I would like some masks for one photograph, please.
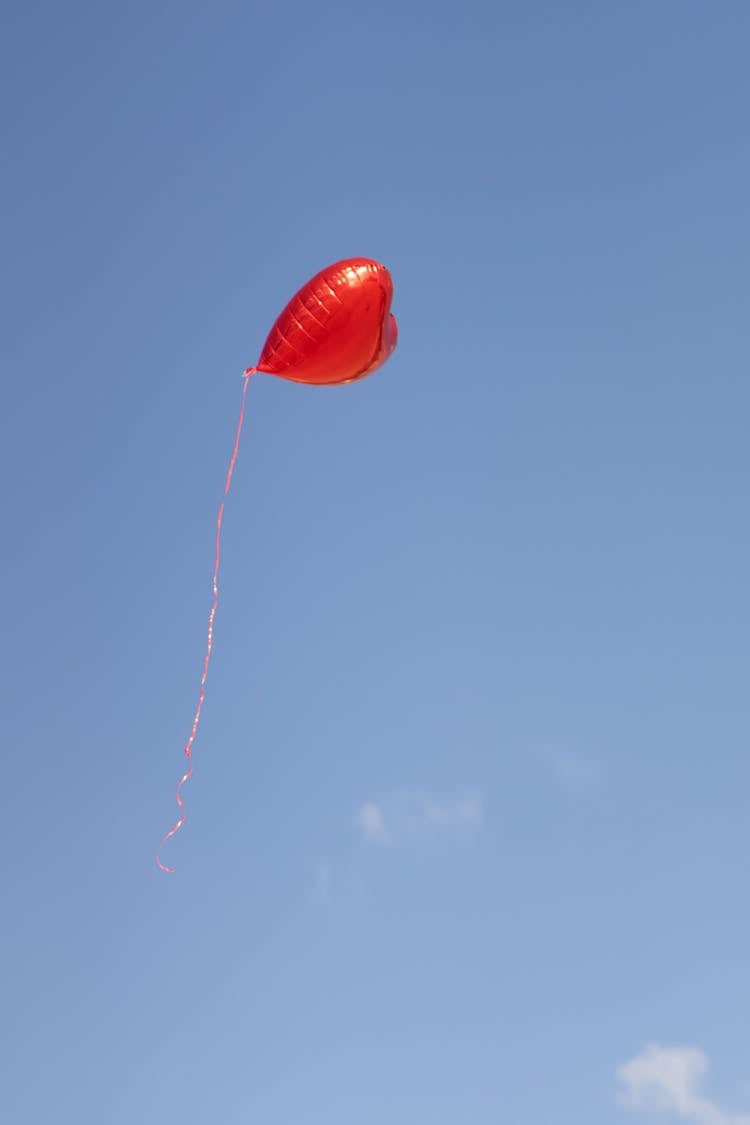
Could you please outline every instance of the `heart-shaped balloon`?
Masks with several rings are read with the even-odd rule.
[[[289,302],[272,327],[256,367],[248,369],[248,374],[260,372],[302,383],[324,385],[349,383],[370,374],[383,364],[394,350],[397,340],[397,323],[390,310],[393,293],[392,279],[387,268],[370,258],[353,258],[340,261],[321,271],[305,284]]]
[[[162,845],[178,832],[185,820],[185,807],[181,795],[182,788],[192,774],[192,749],[197,734],[206,689],[219,596],[218,583],[222,522],[238,452],[243,423],[247,390],[251,375],[260,372],[302,383],[324,385],[348,383],[366,376],[382,365],[394,350],[397,340],[397,323],[390,311],[393,292],[392,280],[387,268],[368,258],[354,258],[338,262],[317,274],[294,296],[277,319],[267,339],[257,366],[246,369],[236,434],[216,523],[212,606],[209,614],[206,649],[197,705],[188,739],[183,750],[188,765],[177,785],[175,798],[180,811],[178,820],[162,839]],[[157,853],[157,864],[163,871],[172,872],[173,868],[165,866]]]

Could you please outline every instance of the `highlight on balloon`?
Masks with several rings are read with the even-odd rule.
[[[177,785],[175,798],[179,811],[178,820],[162,838],[156,861],[161,870],[170,873],[175,870],[161,862],[162,846],[179,831],[186,819],[181,790],[193,773],[192,754],[205,698],[219,598],[219,575],[222,525],[225,507],[239,450],[249,380],[252,375],[265,374],[309,385],[339,385],[351,383],[371,374],[386,362],[396,347],[398,335],[397,321],[390,310],[393,296],[393,283],[388,269],[377,261],[366,258],[352,258],[337,262],[316,274],[292,297],[271,328],[257,363],[244,371],[239,419],[216,521],[211,605],[208,621],[207,638],[197,703],[189,735],[183,750],[187,766]]]

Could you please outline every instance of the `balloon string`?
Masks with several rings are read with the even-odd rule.
[[[225,503],[228,495],[237,458],[245,411],[246,394],[250,376],[256,372],[257,368],[249,368],[244,371],[240,411],[232,453],[226,477],[223,496],[218,511],[216,526],[214,568],[212,582],[213,599],[208,620],[207,641],[197,705],[188,739],[183,751],[189,765],[176,786],[175,799],[180,811],[178,819],[171,829],[163,836],[156,857],[157,866],[164,872],[173,873],[175,869],[162,863],[159,854],[164,844],[179,831],[186,819],[185,806],[180,793],[182,787],[193,774],[192,757],[192,749],[197,733],[202,709],[205,698],[205,691],[213,645],[214,626],[219,597],[218,580],[220,560],[221,535]]]

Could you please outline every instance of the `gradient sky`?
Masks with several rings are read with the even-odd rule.
[[[2,223],[4,565],[0,1118],[17,1125],[624,1125],[658,1116],[710,1125],[750,1122],[750,944],[748,799],[749,509],[750,10],[745,2],[328,3],[7,3],[0,37],[4,155]],[[354,387],[321,391],[263,377],[251,382],[244,437],[226,515],[215,649],[183,830],[164,852],[176,875],[158,872],[153,851],[170,823],[204,653],[216,511],[239,407],[241,377],[288,297],[318,268],[352,254],[379,257],[394,274],[400,347],[384,370]]]

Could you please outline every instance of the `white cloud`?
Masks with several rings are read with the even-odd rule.
[[[357,822],[364,840],[369,844],[392,845],[416,838],[441,833],[457,833],[466,831],[480,825],[483,816],[480,798],[474,794],[465,794],[447,798],[438,798],[423,791],[403,791],[391,795],[377,803],[370,800],[361,806],[357,814]]]
[[[369,843],[385,845],[391,843],[390,835],[386,827],[384,812],[380,806],[373,802],[367,802],[359,808],[357,816],[357,821],[364,840]]]
[[[617,1097],[621,1104],[634,1110],[674,1115],[697,1125],[750,1125],[750,1115],[730,1112],[702,1095],[700,1085],[708,1069],[708,1058],[698,1047],[667,1047],[651,1044],[639,1054],[617,1068],[617,1077],[624,1088]]]
[[[327,903],[330,898],[331,889],[332,869],[330,865],[326,863],[319,863],[316,868],[313,875],[312,897],[315,902],[322,903]]]
[[[573,782],[582,782],[591,781],[599,776],[601,771],[599,763],[577,750],[573,750],[569,747],[563,744],[544,739],[535,739],[528,743],[528,748],[531,753],[546,764],[549,769],[560,777]]]
[[[591,761],[566,751],[560,751],[556,764],[557,772],[565,778],[586,780],[596,778],[599,773],[599,767]]]

